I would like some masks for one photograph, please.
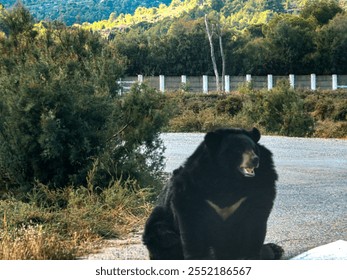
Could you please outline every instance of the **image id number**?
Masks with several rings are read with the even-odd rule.
[[[189,267],[188,270],[188,275],[196,276],[201,275],[201,276],[206,275],[236,275],[249,275],[250,271],[251,271],[251,267]]]

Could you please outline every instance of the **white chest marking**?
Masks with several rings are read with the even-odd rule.
[[[235,213],[240,206],[247,198],[248,197],[243,197],[235,203],[230,206],[224,207],[225,208],[220,208],[219,206],[208,200],[206,200],[207,202],[216,212],[223,220],[224,221],[228,219],[231,215]]]

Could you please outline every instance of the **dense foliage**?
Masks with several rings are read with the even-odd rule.
[[[260,23],[269,18],[275,13],[291,13],[296,12],[302,8],[306,3],[311,2],[314,6],[317,1],[303,0],[207,0],[101,0],[80,0],[76,1],[70,0],[1,0],[0,2],[7,8],[12,7],[15,3],[20,2],[27,7],[36,20],[57,20],[62,21],[68,25],[76,23],[93,22],[102,20],[117,21],[121,19],[131,19],[132,23],[136,22],[140,22],[145,18],[150,19],[152,22],[162,17],[175,15],[180,16],[184,13],[191,12],[195,17],[201,15],[198,7],[204,7],[205,11],[209,12],[212,10],[219,12],[226,18],[231,25],[235,25],[239,27],[244,27],[250,24],[255,24]],[[329,17],[329,11],[322,9],[317,9],[316,15],[322,18]],[[341,5],[346,6],[345,0],[340,0]],[[135,17],[130,15],[135,13]],[[309,14],[312,11],[308,10]]]
[[[133,13],[139,6],[146,7],[153,7],[158,6],[163,3],[168,4],[171,0],[108,0],[104,1],[96,0],[77,0],[79,1],[71,0],[20,0],[29,10],[34,17],[38,20],[57,20],[62,21],[68,25],[71,25],[75,23],[92,22],[108,18],[112,12],[113,14],[111,18],[116,14],[127,13]],[[19,0],[1,0],[0,2],[6,7],[8,8],[15,4]]]
[[[226,75],[244,75],[248,73],[255,75],[265,75],[270,73],[275,75],[302,74],[330,74],[334,73],[341,74],[347,73],[347,67],[345,50],[347,42],[347,15],[344,11],[344,6],[335,0],[323,1],[208,1],[187,0],[185,1],[174,1],[168,6],[163,5],[158,8],[138,8],[134,14],[123,15],[91,24],[82,24],[83,28],[100,32],[112,40],[116,50],[128,58],[128,64],[127,75],[135,75],[140,73],[146,75],[194,75],[213,74],[209,45],[205,30],[204,15],[207,14],[211,24],[218,28],[214,28],[214,48],[219,51],[219,34],[223,42],[226,61]],[[217,50],[216,55],[217,64],[221,71],[222,65],[221,53]]]
[[[212,27],[215,50],[219,50],[219,36],[223,44],[227,75],[265,75],[270,73],[274,75],[303,74],[347,74],[347,67],[345,50],[347,43],[347,18],[345,1],[329,0],[308,1],[304,0],[289,1],[281,0],[270,1],[248,0],[205,0],[174,0],[168,5],[162,4],[157,7],[138,7],[133,15],[114,12],[102,20],[91,23],[74,24],[84,29],[100,33],[111,42],[115,50],[127,59],[126,75],[142,74],[147,75],[201,75],[205,74],[213,75],[209,44],[205,28],[204,17],[206,13]],[[216,51],[216,58],[220,74],[222,61],[220,52]],[[114,1],[92,2],[103,5]],[[76,7],[83,2],[76,2]]]
[[[303,137],[320,137],[343,138],[347,137],[347,93],[343,91],[311,91],[293,90],[285,80],[281,80],[275,88],[270,91],[266,90],[254,90],[250,84],[246,84],[240,87],[238,91],[229,95],[213,94],[204,94],[174,93],[167,94],[167,101],[174,104],[173,116],[170,120],[167,130],[173,132],[204,132],[223,127],[240,127],[251,128],[255,126],[259,128],[263,134]]]
[[[269,93],[265,90],[259,91],[250,91],[249,96],[246,100],[243,109],[241,113],[246,120],[251,124],[252,123],[264,128],[267,133],[274,134],[303,137],[312,135],[314,128],[314,119],[305,109],[304,104],[304,100],[298,93],[291,89],[288,82],[282,82]]]
[[[160,101],[162,96],[153,90],[145,87],[136,87],[125,97],[119,95],[117,81],[123,71],[123,59],[98,35],[83,30],[67,28],[62,25],[46,25],[37,30],[34,26],[32,18],[27,10],[20,6],[10,12],[2,11],[0,25],[3,32],[0,39],[0,187],[11,186],[31,187],[34,180],[53,186],[62,187],[68,184],[84,184],[88,172],[93,166],[97,166],[96,183],[103,187],[111,180],[123,177],[137,179],[142,185],[151,184],[158,175],[162,166],[162,144],[159,139],[159,132],[166,120],[166,112]]]

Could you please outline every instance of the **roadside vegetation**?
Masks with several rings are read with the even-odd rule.
[[[144,85],[137,85],[126,95],[120,95],[116,81],[122,74],[124,65],[123,60],[100,36],[83,30],[67,28],[55,22],[42,32],[38,32],[28,11],[20,6],[14,10],[1,13],[0,25],[3,32],[0,36],[0,246],[0,259],[74,259],[90,249],[92,244],[105,238],[118,237],[136,228],[143,223],[148,214],[153,197],[152,190],[161,186],[164,148],[159,136],[162,128],[168,122],[168,112],[162,95]]]
[[[141,188],[137,182],[129,179],[110,182],[109,186],[101,190],[90,183],[85,186],[69,186],[62,188],[51,189],[45,185],[39,183],[35,184],[24,200],[7,193],[0,201],[0,214],[2,218],[0,236],[0,259],[13,260],[75,259],[89,253],[94,252],[104,244],[105,239],[114,238],[120,238],[133,231],[138,230],[148,216],[152,207],[150,201],[151,194],[149,190]]]
[[[281,81],[272,91],[264,90],[253,90],[250,84],[245,84],[237,91],[230,94],[192,94],[179,92],[167,94],[168,102],[176,105],[166,130],[172,132],[204,132],[221,127],[258,127],[263,134],[302,137],[347,138],[347,90],[327,91],[292,90],[287,81]]]

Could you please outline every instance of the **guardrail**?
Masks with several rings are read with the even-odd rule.
[[[314,91],[318,89],[325,90],[347,89],[347,75],[318,75],[314,74],[308,75],[297,75],[291,74],[288,76],[276,76],[270,74],[266,76],[253,76],[249,74],[245,76],[232,76],[226,75],[224,78],[224,91],[227,93],[238,90],[241,84],[250,83],[254,89],[266,89],[271,90],[276,85],[279,80],[288,79],[292,88],[306,89]],[[134,83],[138,82],[140,83],[145,82],[151,86],[161,91],[161,92],[182,90],[188,92],[200,92],[207,93],[216,91],[215,77],[206,75],[200,76],[188,76],[184,75],[180,76],[166,76],[162,75],[158,76],[147,76],[139,75],[136,77],[125,77],[117,81],[120,86],[120,95],[128,91]]]

